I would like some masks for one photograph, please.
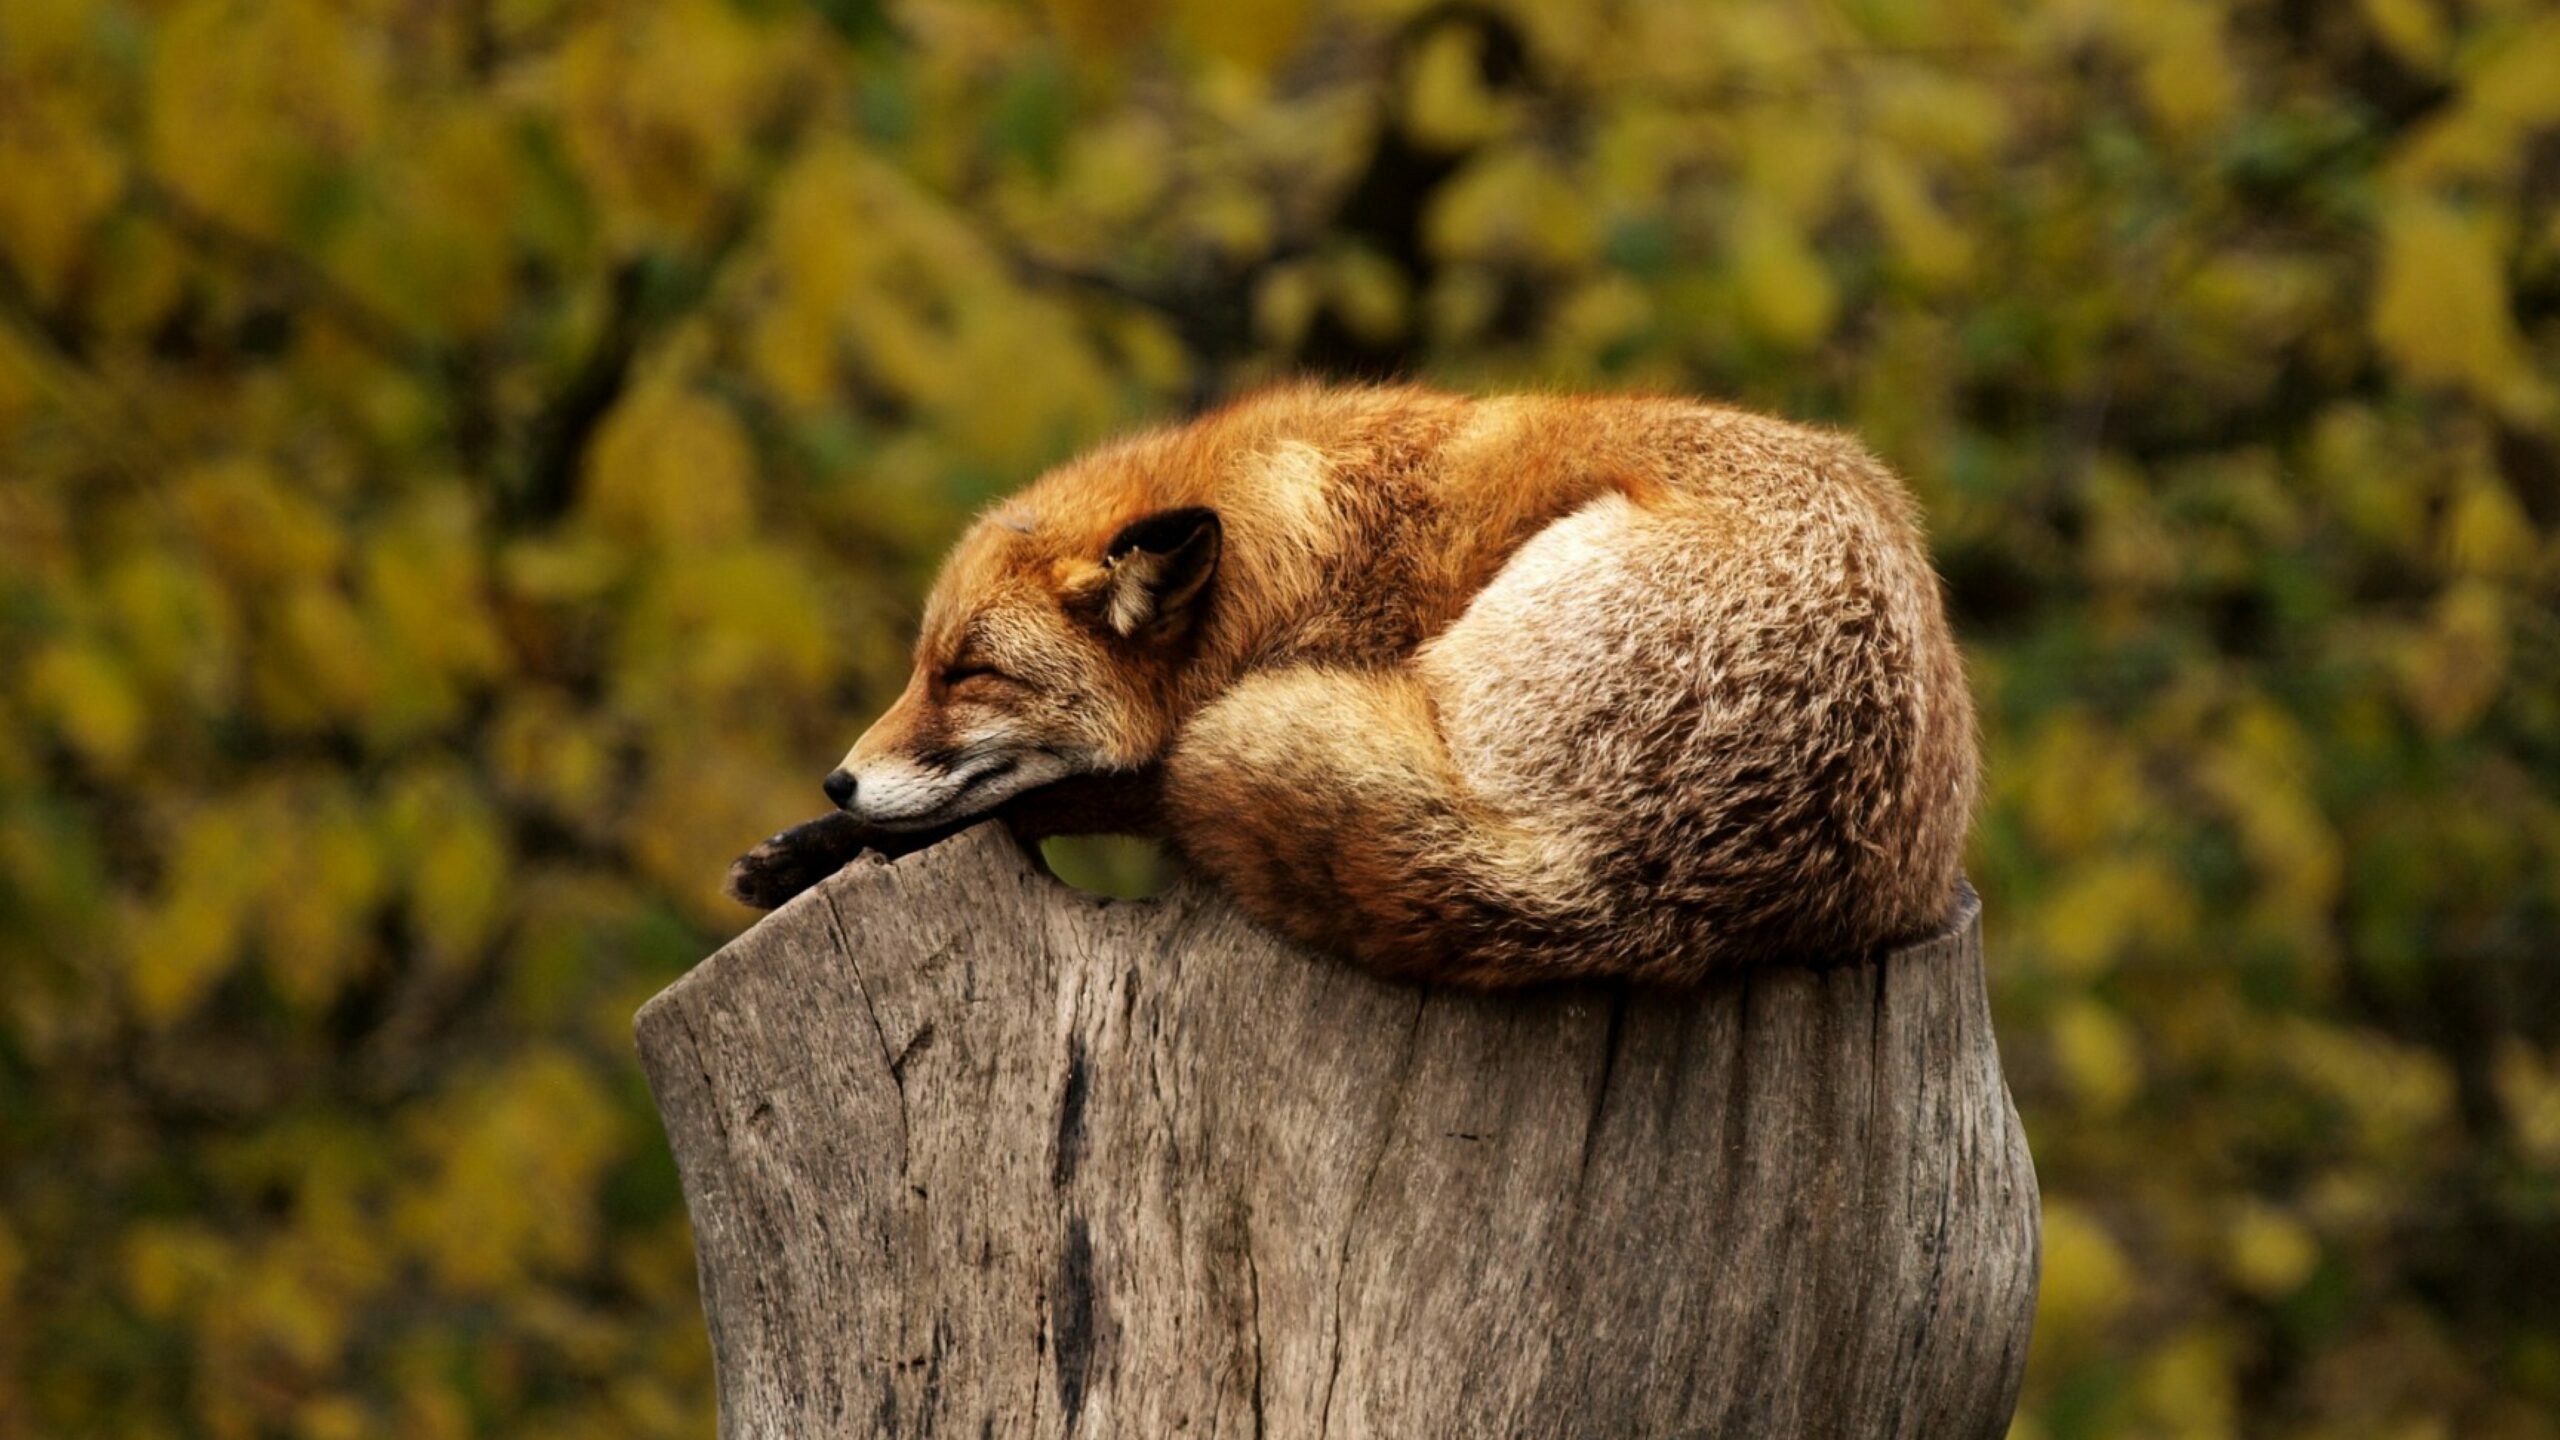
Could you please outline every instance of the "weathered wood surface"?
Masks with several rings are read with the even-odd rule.
[[[1388,984],[1275,941],[1198,887],[1145,904],[1104,904],[1058,885],[991,827],[890,865],[864,860],[774,914],[643,1008],[638,1038],[691,1206],[726,1436],[1990,1436],[2014,1408],[2031,1323],[2038,1250],[2036,1185],[1989,1030],[1972,896],[1950,932],[1875,962],[1747,975],[1683,996],[1586,988],[1486,997]]]

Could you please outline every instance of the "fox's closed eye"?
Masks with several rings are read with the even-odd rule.
[[[1016,677],[995,667],[979,663],[953,665],[942,672],[941,681],[945,687],[955,687],[970,681],[990,681],[1007,684],[1020,684]]]

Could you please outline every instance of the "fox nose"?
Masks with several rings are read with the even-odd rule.
[[[848,808],[857,790],[857,777],[845,769],[839,768],[830,773],[825,779],[822,787],[829,800],[840,809]]]

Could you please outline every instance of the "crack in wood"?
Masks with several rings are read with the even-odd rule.
[[[1424,1014],[1430,1003],[1430,991],[1416,993],[1413,1012],[1393,1079],[1389,1082],[1390,1106],[1380,1128],[1380,1142],[1352,1202],[1340,1240],[1333,1289],[1331,1366],[1318,1412],[1320,1439],[1330,1434],[1334,1397],[1341,1370],[1344,1346],[1343,1297],[1351,1267],[1353,1249],[1378,1176],[1394,1143],[1407,1094],[1407,1084],[1419,1049],[1418,1040]]]

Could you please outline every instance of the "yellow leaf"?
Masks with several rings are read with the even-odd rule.
[[[2085,982],[2108,970],[2138,945],[2147,944],[2156,953],[2173,952],[2195,926],[2195,900],[2172,872],[2156,858],[2110,855],[2065,870],[2050,897],[2037,910],[2041,957],[2057,976]]]
[[[1183,210],[1183,220],[1223,256],[1234,261],[1257,260],[1268,254],[1273,246],[1277,224],[1273,197],[1254,187],[1230,181],[1212,180],[1204,185],[1201,194]]]
[[[262,847],[256,844],[247,814],[237,806],[213,806],[183,823],[169,861],[163,898],[135,917],[126,948],[126,990],[144,1024],[160,1028],[185,1016],[229,971],[237,959],[246,910],[262,879]]]
[[[513,216],[525,204],[524,166],[510,113],[486,103],[448,103],[404,119],[396,166],[385,178],[385,203],[360,211],[330,250],[333,272],[352,290],[411,329],[431,334],[479,335],[508,316],[515,291],[513,228],[495,217]]]
[[[1173,19],[1178,30],[1204,50],[1256,76],[1266,75],[1289,56],[1314,11],[1300,0],[1178,0]]]
[[[956,297],[949,354],[954,385],[930,400],[931,420],[966,453],[995,474],[1025,473],[1054,458],[1061,446],[1094,437],[1117,412],[1102,364],[1074,316],[1054,299],[986,287]]]
[[[1480,33],[1474,26],[1447,24],[1430,27],[1411,59],[1403,98],[1402,120],[1404,131],[1425,148],[1448,151],[1461,150],[1488,139],[1505,127],[1510,117],[1508,104],[1486,87],[1483,80]]]
[[[2318,1241],[2302,1223],[2285,1211],[2255,1200],[2243,1204],[2227,1223],[2225,1264],[2235,1283],[2248,1292],[2268,1300],[2281,1298],[2298,1288],[2317,1264],[2320,1256]]]
[[[506,657],[492,613],[478,539],[478,519],[460,482],[444,482],[378,527],[366,545],[363,570],[365,619],[384,678],[370,728],[378,742],[423,732],[449,719],[472,686],[502,674]]]
[[[162,1320],[173,1318],[207,1290],[227,1284],[236,1262],[228,1246],[210,1231],[189,1222],[142,1221],[127,1231],[120,1248],[123,1290],[142,1314]]]
[[[2154,481],[2137,466],[2117,456],[2102,456],[2092,463],[2086,484],[2090,514],[2084,540],[2084,566],[2091,578],[2104,586],[2146,596],[2161,593],[2177,579],[2182,561],[2178,540],[2159,512]]]
[[[752,521],[753,456],[745,433],[724,405],[672,383],[647,384],[621,401],[604,423],[586,459],[585,512],[610,533],[631,540],[680,548],[724,542],[742,533]]]
[[[725,702],[739,704],[752,714],[812,694],[835,673],[836,654],[825,618],[825,596],[806,564],[791,552],[767,545],[745,545],[693,557],[660,573],[635,608],[629,630],[630,657],[623,679],[631,697],[698,720],[720,712]]]
[[[754,321],[746,344],[757,377],[775,395],[798,408],[817,408],[832,400],[839,382],[835,332],[825,317],[802,305],[778,303],[761,310]]]
[[[1574,290],[1558,304],[1553,322],[1554,337],[1577,354],[1596,354],[1641,333],[1654,319],[1651,299],[1642,287],[1622,274],[1604,274]]]
[[[845,301],[884,246],[885,237],[877,233],[872,201],[861,182],[867,162],[858,150],[823,140],[814,144],[809,158],[793,166],[780,182],[767,228],[771,255],[789,305],[822,317],[830,314]]]
[[[1732,241],[1734,276],[1744,314],[1765,337],[1791,348],[1807,348],[1828,334],[1837,312],[1838,298],[1836,287],[1816,254],[1793,224],[1765,205],[1747,203],[1736,220]]]
[[[375,907],[388,886],[376,839],[343,793],[333,790],[284,798],[269,844],[277,858],[258,913],[264,970],[285,1000],[310,1014],[327,1006],[353,977],[367,953]]]
[[[2241,85],[2223,40],[2224,8],[2196,0],[2172,0],[2143,7],[2125,7],[2143,18],[2134,22],[2144,56],[2140,75],[2143,97],[2154,115],[2173,134],[2190,135],[2221,125],[2241,100]]]
[[[434,827],[416,858],[410,880],[418,927],[430,953],[449,964],[466,963],[493,932],[508,882],[506,849],[490,818],[477,805],[445,818]]]
[[[2217,1329],[2189,1329],[2167,1339],[2144,1360],[2139,1383],[2141,1408],[2161,1434],[2178,1436],[2183,1440],[2218,1440],[2239,1435],[2240,1397],[2232,1338]]]
[[[2110,1009],[2092,999],[2080,998],[2065,1004],[2052,1021],[2054,1056],[2062,1075],[2089,1113],[2101,1118],[2119,1113],[2139,1093],[2144,1079],[2140,1050],[2130,1027]]]
[[[0,437],[6,437],[58,392],[49,374],[53,367],[50,358],[39,354],[32,336],[23,338],[12,329],[0,329]],[[25,564],[27,551],[34,550],[27,522],[40,507],[38,497],[27,494],[10,495],[10,487],[0,487],[0,563]]]
[[[2044,1254],[2037,1309],[2040,1342],[2084,1343],[2100,1334],[2133,1297],[2131,1268],[2113,1239],[2094,1217],[2064,1198],[2047,1198],[2042,1215]]]
[[[1883,68],[1873,83],[1871,99],[1877,111],[1873,124],[1878,135],[1896,141],[1916,156],[1928,156],[1969,166],[1987,165],[1999,158],[2012,130],[2010,115],[1997,87],[1978,78],[1933,67],[1905,65]]]
[[[0,54],[32,71],[63,63],[82,52],[96,23],[90,0],[15,0],[0,9]]]
[[[613,754],[596,727],[567,695],[551,690],[525,687],[515,695],[491,726],[487,760],[503,785],[516,794],[540,797],[561,817],[583,817],[595,814],[606,799],[613,776]]]
[[[2503,693],[2511,650],[2510,627],[2502,594],[2487,581],[2466,578],[2453,584],[2437,599],[2429,626],[2411,635],[2398,652],[2402,696],[2432,736],[2453,736],[2474,724]]]
[[[1525,145],[1491,146],[1435,192],[1424,220],[1425,242],[1434,254],[1453,260],[1535,259],[1562,266],[1582,263],[1598,242],[1590,208],[1551,163]]]
[[[1852,153],[1851,136],[1836,128],[1816,125],[1768,126],[1748,133],[1742,152],[1742,187],[1754,206],[1767,208],[1794,230],[1809,230],[1819,225],[1835,205]]]
[[[2458,573],[2494,577],[2518,576],[2532,562],[2541,541],[2533,524],[2498,473],[2484,465],[2468,469],[2445,516],[2443,537],[2448,565]]]
[[[189,258],[180,241],[164,227],[142,223],[110,224],[96,238],[96,251],[88,269],[93,289],[86,305],[98,328],[109,335],[139,338],[158,330],[186,297],[189,278]]]
[[[1173,394],[1189,381],[1192,363],[1181,338],[1162,317],[1132,308],[1112,315],[1103,322],[1119,358],[1134,382],[1155,394]]]
[[[2560,88],[2550,83],[2553,75],[2560,72],[2560,16],[2547,11],[2507,33],[2502,44],[2483,62],[2466,89],[2464,105],[2515,127],[2530,127],[2560,120]]]
[[[2277,1025],[2264,1037],[2285,1070],[2309,1091],[2337,1105],[2352,1123],[2354,1143],[2365,1153],[2399,1159],[2408,1147],[2442,1131],[2453,1101],[2455,1083],[2443,1057],[2365,1032],[2295,1018]]]
[[[1335,253],[1326,269],[1330,292],[1345,327],[1363,339],[1383,343],[1397,339],[1406,327],[1410,296],[1403,272],[1389,260],[1367,249],[1351,248]]]
[[[227,594],[202,568],[166,551],[154,549],[130,554],[118,561],[103,583],[122,650],[134,659],[134,669],[149,687],[163,694],[177,694],[209,710],[226,700],[238,644],[238,620]]]
[[[1433,339],[1446,346],[1461,346],[1476,339],[1499,315],[1503,295],[1501,282],[1491,270],[1479,265],[1461,263],[1444,266],[1422,301],[1426,322]]]
[[[2522,340],[2515,323],[2497,226],[2429,197],[2405,196],[2386,209],[2383,224],[2383,257],[2370,317],[2374,334],[2385,355],[2414,381],[2466,386],[2485,399],[2513,398],[2529,382]]]
[[[353,19],[325,0],[278,0],[245,8],[225,0],[193,0],[162,23],[151,51],[147,152],[152,175],[197,209],[258,236],[286,234],[300,185],[319,167],[351,162],[370,148],[380,132],[390,93],[384,48],[353,32]]]
[[[2426,534],[2431,487],[2412,482],[2412,473],[2421,462],[2398,442],[2400,436],[2369,408],[2342,403],[2323,414],[2313,430],[2312,462],[2322,490],[2360,543],[2389,553],[2418,554]]]
[[[181,473],[174,482],[179,509],[194,537],[249,594],[285,579],[323,576],[336,568],[342,549],[342,528],[318,505],[265,464],[243,457],[202,465]]]
[[[93,227],[120,193],[125,179],[122,156],[71,107],[30,90],[0,126],[0,253],[8,257],[39,297],[54,297],[90,241]],[[16,83],[0,76],[0,84]]]
[[[29,665],[26,682],[30,696],[71,746],[92,765],[109,774],[123,774],[137,757],[146,729],[142,704],[122,666],[102,649],[91,645],[60,643],[41,651]]]
[[[539,1277],[574,1273],[592,1260],[601,1232],[596,1190],[597,1176],[625,1147],[624,1127],[610,1096],[584,1065],[556,1050],[536,1049],[509,1062],[503,1069],[460,1085],[419,1116],[410,1139],[419,1176],[399,1195],[393,1229],[443,1286],[467,1294],[501,1294]]]
[[[304,1271],[299,1256],[272,1249],[254,1259],[237,1290],[228,1298],[231,1308],[226,1318],[309,1371],[325,1368],[335,1361],[354,1317]]]
[[[261,657],[262,695],[281,723],[298,726],[320,719],[356,719],[364,717],[379,694],[377,657],[372,641],[353,603],[332,584],[298,586],[285,597],[278,620],[282,646]]]
[[[1159,203],[1172,176],[1174,138],[1162,123],[1152,116],[1130,116],[1102,122],[1069,138],[1060,188],[1073,196],[1080,214],[1114,225],[1130,225]]]
[[[300,1403],[296,1409],[295,1432],[301,1440],[360,1440],[383,1433],[380,1423],[362,1403],[351,1396],[333,1394],[313,1397]]]
[[[2502,1041],[2492,1069],[2492,1083],[2506,1116],[2518,1153],[2547,1174],[2560,1173],[2560,1064],[2546,1063],[2526,1041],[2511,1036]]]
[[[594,602],[622,578],[636,558],[601,535],[565,535],[521,538],[510,544],[500,556],[500,570],[507,590],[523,599],[559,604]]]
[[[710,223],[757,127],[757,118],[799,78],[788,73],[790,30],[758,34],[735,7],[714,0],[672,0],[668,3],[601,8],[560,48],[559,102],[568,153],[603,209],[613,241],[625,246],[668,237],[693,241]]]
[[[1306,264],[1284,263],[1269,267],[1260,278],[1254,291],[1255,333],[1266,345],[1283,352],[1294,350],[1308,332],[1322,299],[1322,290],[1314,271]]]
[[[1973,257],[1970,239],[1931,198],[1918,170],[1881,150],[1872,153],[1861,172],[1865,195],[1902,261],[1916,277],[1935,286],[1959,282],[1969,274]]]
[[[2379,37],[2399,60],[2421,73],[2433,73],[2441,67],[2447,50],[2448,39],[2442,18],[2431,0],[2361,0],[2361,9]]]
[[[2308,787],[2315,753],[2312,742],[2290,715],[2263,700],[2239,706],[2227,721],[2225,734],[2196,761],[2196,779],[2233,824],[2259,884],[2250,908],[2285,929],[2306,954],[2320,955],[2330,943],[2331,918],[2345,870],[2344,843]]]
[[[2127,737],[2099,727],[2083,713],[2067,710],[2051,717],[2025,745],[2025,762],[2010,773],[2021,788],[2022,811],[2037,841],[2065,855],[2082,851],[2139,823],[2152,808],[2136,750]]]
[[[401,778],[382,805],[383,854],[405,885],[409,915],[426,957],[439,965],[458,966],[476,962],[501,917],[510,890],[508,846],[489,805],[462,774],[448,771],[421,771]]]

